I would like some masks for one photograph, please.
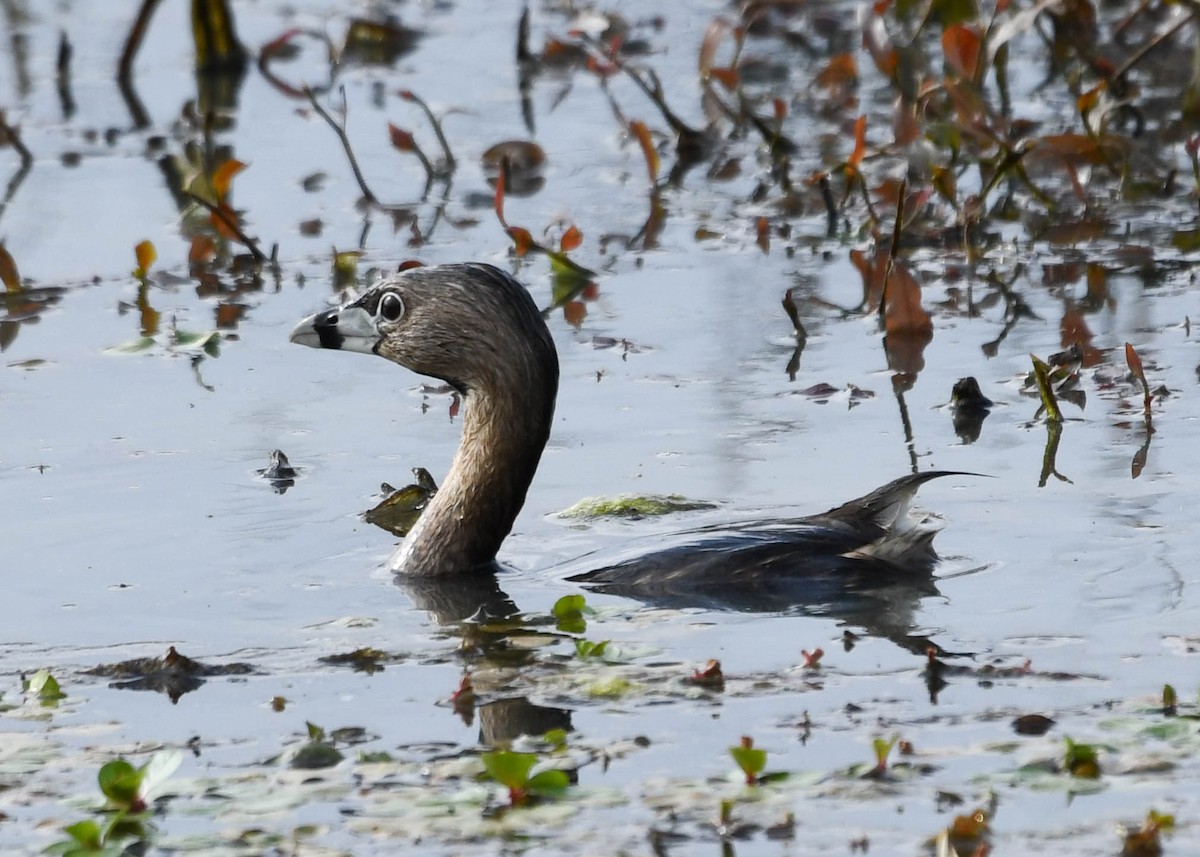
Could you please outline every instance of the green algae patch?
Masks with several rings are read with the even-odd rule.
[[[661,516],[679,512],[716,509],[718,504],[707,501],[693,500],[677,494],[663,495],[643,495],[623,494],[607,497],[586,498],[557,514],[559,518],[574,519],[605,518],[622,518],[631,519]]]

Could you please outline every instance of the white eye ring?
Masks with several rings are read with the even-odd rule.
[[[397,293],[389,291],[382,296],[378,308],[378,314],[387,321],[394,322],[401,318],[405,309],[403,301]]]

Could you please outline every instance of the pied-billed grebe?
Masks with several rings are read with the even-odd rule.
[[[556,350],[544,320],[526,289],[510,275],[488,264],[469,263],[413,268],[386,279],[343,307],[320,312],[298,323],[290,340],[307,346],[376,354],[416,372],[444,380],[463,396],[465,409],[461,442],[445,481],[388,564],[398,574],[423,577],[456,575],[494,568],[495,556],[522,506],[550,432],[559,377]],[[802,576],[836,577],[862,571],[872,574],[929,570],[935,558],[931,546],[934,531],[913,526],[907,515],[907,504],[923,482],[948,473],[929,472],[902,477],[867,495],[817,516],[708,528],[686,533],[671,547],[642,554],[571,578],[610,592],[654,594],[689,587],[767,586]]]

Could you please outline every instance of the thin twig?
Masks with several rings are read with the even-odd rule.
[[[1138,63],[1172,36],[1184,26],[1193,22],[1197,16],[1194,7],[1189,14],[1179,19],[1164,31],[1156,36],[1138,49],[1111,75],[1111,80],[1120,80]]]
[[[201,206],[221,221],[221,223],[237,236],[238,240],[248,249],[255,260],[262,263],[270,260],[261,250],[256,241],[247,235],[227,212],[189,191],[185,191],[186,195],[192,202]]]
[[[322,107],[311,88],[305,86],[304,92],[315,110],[335,132],[339,139],[347,156],[350,166],[364,198],[372,205],[379,205],[379,200],[371,191],[367,185],[358,164],[344,127],[335,121],[331,115]],[[345,91],[343,86],[340,90],[343,101],[342,115],[344,120],[346,109]]]
[[[451,173],[456,169],[456,162],[440,123],[424,100],[408,89],[399,93],[401,98],[414,102],[423,110],[432,126],[439,143],[443,151],[446,167],[445,171],[439,171],[440,174]]]
[[[898,201],[890,249],[885,267],[880,302],[880,327],[886,327],[888,288],[894,268],[896,258],[900,248],[904,207],[907,193],[907,175],[902,181],[898,193]]]

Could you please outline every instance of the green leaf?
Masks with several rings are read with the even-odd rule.
[[[498,751],[481,755],[481,759],[487,774],[490,778],[511,790],[525,789],[529,783],[529,775],[537,760],[536,755],[529,753],[520,753],[508,751]]]
[[[603,657],[610,641],[606,640],[598,642],[593,642],[585,640],[575,640],[576,654],[582,659],[597,658]]]
[[[558,797],[565,793],[570,785],[569,775],[563,771],[555,769],[550,769],[538,773],[528,780],[527,787],[528,791],[542,797]]]
[[[557,629],[566,633],[582,633],[586,631],[586,621],[583,614],[586,608],[586,599],[581,593],[560,597],[553,607],[553,614],[556,619],[556,625]]]
[[[192,351],[202,351],[212,357],[218,357],[220,352],[221,334],[216,330],[199,332],[175,329],[173,339],[173,344],[175,348]]]
[[[292,768],[304,770],[330,768],[341,762],[344,757],[340,751],[328,743],[314,741],[299,748],[291,760],[290,764]]]
[[[63,698],[67,695],[61,689],[60,685],[48,670],[43,669],[36,672],[26,683],[25,688],[27,692],[35,694],[42,702],[54,701]]]
[[[112,354],[130,354],[143,352],[152,348],[156,345],[156,341],[151,337],[143,336],[136,339],[105,349],[105,353]]]
[[[608,497],[585,498],[567,509],[557,513],[560,518],[588,518],[601,517],[638,518],[664,515],[683,511],[704,510],[716,508],[716,504],[704,501],[691,500],[678,494],[664,495],[631,495],[627,494]]]
[[[166,750],[157,753],[144,765],[139,770],[142,777],[139,792],[139,796],[143,801],[147,801],[156,794],[162,785],[181,765],[184,757],[183,753],[177,750]]]
[[[1097,779],[1100,775],[1100,768],[1098,762],[1098,754],[1095,746],[1082,743],[1077,743],[1068,737],[1064,737],[1066,748],[1063,761],[1063,767],[1071,776],[1086,779]]]
[[[762,772],[766,765],[767,759],[767,752],[761,749],[740,745],[730,748],[730,755],[745,775],[748,783],[757,781],[758,774]]]
[[[315,742],[319,742],[324,740],[326,734],[323,728],[311,722],[306,721],[307,733],[310,741]]]
[[[100,826],[93,820],[83,820],[63,829],[76,843],[85,848],[91,850],[99,849],[103,845]]]
[[[117,759],[104,765],[99,772],[98,779],[100,790],[114,806],[127,809],[133,806],[139,799],[139,790],[143,780],[143,772],[135,768],[123,759]]]

